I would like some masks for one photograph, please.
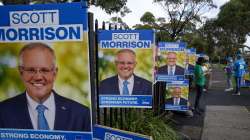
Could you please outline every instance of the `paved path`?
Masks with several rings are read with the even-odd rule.
[[[231,92],[225,92],[223,91],[226,86],[224,75],[222,70],[215,66],[213,73],[213,77],[211,91],[205,96],[206,100],[206,109],[204,122],[203,127],[202,135],[201,139],[204,140],[250,140],[250,114],[248,109],[250,104],[250,92],[249,88],[242,89],[240,96],[232,96],[233,91]]]
[[[249,140],[250,138],[250,115],[247,109],[243,106],[215,106],[211,105],[206,107],[206,112],[203,130],[202,136],[202,140]]]
[[[222,69],[217,65],[213,65],[212,77],[211,86],[207,92],[205,92],[201,99],[201,105],[205,112],[201,115],[195,115],[191,118],[184,117],[183,115],[174,115],[174,118],[177,123],[177,128],[180,132],[189,137],[189,139],[196,140],[235,140],[233,139],[240,140],[250,140],[250,112],[249,114],[250,106],[250,88],[245,88],[241,90],[241,96],[232,96],[233,91],[231,92],[223,92],[226,86],[226,82],[224,73]],[[189,100],[192,104],[194,101],[195,91],[191,91],[190,95]],[[240,138],[236,138],[237,135]],[[248,131],[248,133],[245,132]]]

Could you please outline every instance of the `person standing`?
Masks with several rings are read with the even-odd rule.
[[[199,57],[196,63],[194,70],[195,80],[196,90],[196,94],[194,108],[195,113],[201,114],[199,113],[201,113],[200,106],[200,99],[203,93],[203,89],[205,85],[205,75],[203,69],[202,71],[202,66],[203,66],[205,61],[203,57]]]
[[[236,84],[235,91],[236,92],[232,95],[240,95],[240,91],[241,81],[243,76],[245,72],[245,68],[246,64],[244,60],[245,59],[243,59],[241,54],[238,54],[237,57],[237,59],[234,64],[234,76]]]
[[[233,61],[232,57],[229,57],[227,60],[227,64],[225,68],[224,69],[224,70],[226,74],[227,85],[227,89],[225,89],[226,93],[228,91],[232,91],[233,89],[232,81],[231,78],[232,80],[233,70]]]

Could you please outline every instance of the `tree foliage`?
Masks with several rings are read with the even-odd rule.
[[[219,14],[218,15],[217,24],[221,29],[228,39],[233,45],[232,47],[234,47],[238,49],[243,47],[247,47],[250,48],[250,47],[243,45],[246,41],[246,36],[249,36],[250,34],[250,25],[249,27],[250,19],[250,1],[248,0],[232,0],[230,1],[221,7],[221,10]]]
[[[156,20],[154,16],[151,12],[145,12],[144,14],[140,19],[140,21],[144,23],[145,24],[153,25],[154,24]]]
[[[120,11],[125,8],[126,9],[127,9],[126,5],[125,7],[127,0],[97,0],[96,5],[96,6],[100,6],[104,11],[105,9],[105,12],[109,14],[121,12]]]
[[[188,27],[186,26],[195,25],[195,23],[202,21],[201,20],[201,15],[205,12],[215,7],[215,6],[212,1],[213,0],[154,0],[154,2],[158,3],[164,10],[167,14],[169,16],[165,18],[169,19],[169,23],[164,30],[165,31],[169,33],[172,40],[175,40],[179,38],[179,36],[182,36],[185,31]]]

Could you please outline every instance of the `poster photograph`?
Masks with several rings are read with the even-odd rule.
[[[186,54],[185,50],[186,46],[186,43],[182,42],[159,42],[157,47],[156,54],[156,59],[155,63],[156,67],[155,72],[156,70],[156,75],[155,80],[158,81],[163,81],[168,82],[174,80],[184,80],[185,68],[185,62]]]
[[[152,87],[153,75],[152,77],[153,69],[153,59],[154,37],[154,32],[151,30],[101,30],[98,34],[98,61],[99,87],[98,91],[99,95],[99,107],[121,107],[144,108],[151,108],[152,102]]]
[[[55,137],[58,131],[66,138],[68,134],[74,137],[76,136],[84,139],[92,139],[91,116],[90,84],[88,48],[88,29],[87,6],[83,6],[84,3],[65,3],[63,4],[47,4],[7,6],[1,6],[0,25],[0,99],[0,131],[5,133],[10,133],[10,135],[0,135],[5,137],[1,137],[0,139],[7,139],[12,134],[20,133],[18,136],[24,136],[26,133],[27,139],[31,139],[31,136],[37,136],[37,139],[44,139],[43,136],[48,136]],[[15,139],[23,139],[22,137],[15,137]],[[71,131],[79,131],[75,134]]]
[[[166,88],[165,99],[165,110],[185,111],[189,110],[188,109],[188,97],[189,93],[188,80],[183,80],[185,81],[172,81],[172,82],[167,84]]]
[[[191,49],[186,49],[186,53],[185,68],[185,75],[193,75],[194,71],[194,69],[196,62],[196,49],[194,48],[189,48]]]

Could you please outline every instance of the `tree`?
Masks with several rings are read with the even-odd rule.
[[[122,18],[115,16],[117,17],[112,17],[110,20],[110,21],[105,22],[110,24],[110,26],[115,26],[116,28],[125,29],[129,29],[129,27],[122,19]],[[113,28],[115,27],[110,27]],[[119,28],[118,26],[119,24]]]
[[[168,16],[167,19],[169,19],[169,20],[168,28],[163,29],[170,34],[171,40],[176,40],[182,36],[185,31],[186,28],[187,30],[186,26],[195,25],[196,23],[201,21],[201,20],[200,16],[205,12],[210,9],[215,7],[215,6],[212,1],[213,0],[154,0],[154,2],[158,3],[166,12]]]
[[[156,20],[154,16],[151,12],[145,12],[144,14],[140,19],[140,21],[144,23],[145,24],[154,25]]]
[[[247,47],[250,48],[249,46],[245,46],[243,45],[246,41],[246,36],[249,36],[250,34],[250,29],[249,25],[250,21],[250,1],[248,0],[232,0],[230,1],[221,7],[221,10],[219,14],[218,15],[217,23],[218,25],[224,33],[232,45],[234,51],[238,51],[239,49],[243,47]]]

